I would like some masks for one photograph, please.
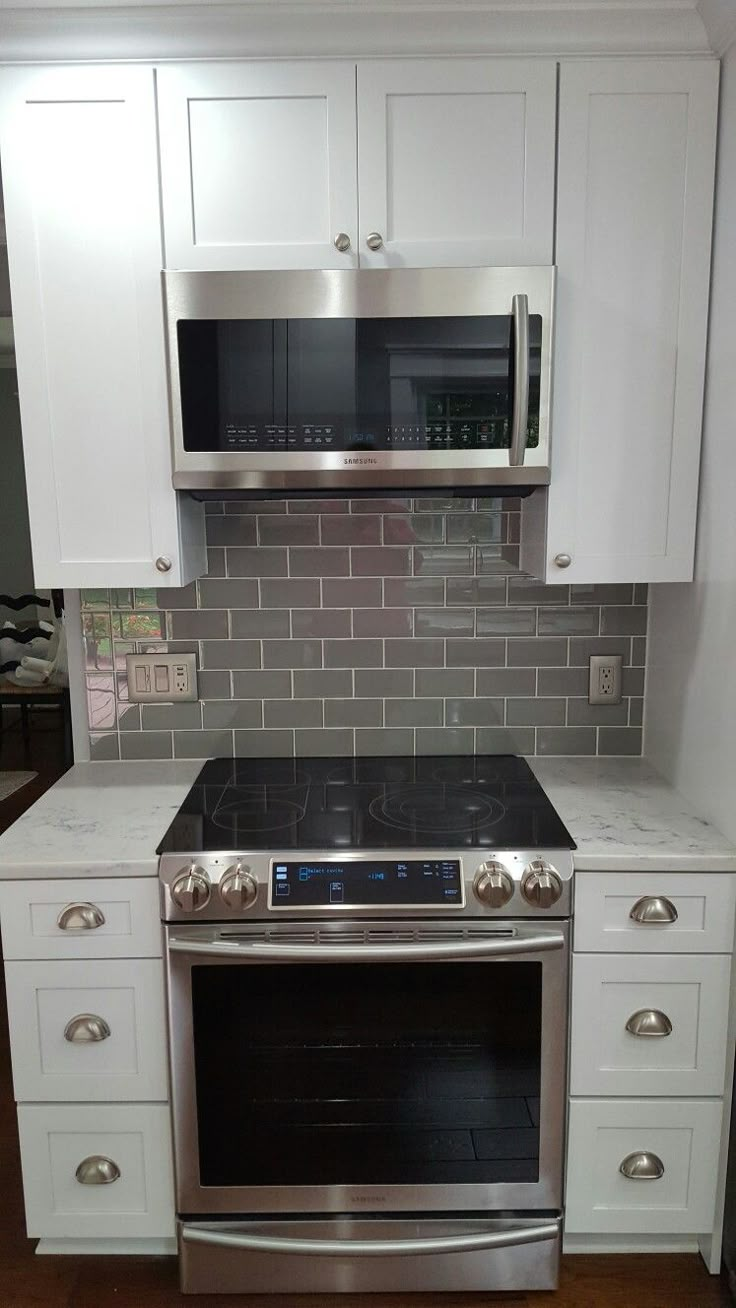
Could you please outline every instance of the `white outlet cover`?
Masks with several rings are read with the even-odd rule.
[[[129,702],[152,703],[190,702],[198,700],[196,657],[195,653],[154,653],[126,654],[126,665],[128,689]]]
[[[589,689],[588,702],[592,705],[616,705],[622,702],[622,679],[623,661],[620,655],[595,655],[590,657]],[[606,682],[610,684],[610,690],[601,689],[604,678]]]

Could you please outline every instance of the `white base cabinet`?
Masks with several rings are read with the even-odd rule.
[[[576,873],[571,999],[570,1098],[567,1147],[565,1230],[570,1237],[632,1237],[637,1249],[656,1248],[659,1237],[686,1237],[703,1249],[710,1271],[719,1270],[720,1226],[730,1099],[726,1076],[733,1064],[734,1040],[731,1004],[736,876],[726,873]]]

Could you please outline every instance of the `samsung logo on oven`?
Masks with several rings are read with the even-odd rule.
[[[344,459],[344,466],[357,465],[364,466],[377,465],[378,461],[376,458],[368,457],[352,457]]]

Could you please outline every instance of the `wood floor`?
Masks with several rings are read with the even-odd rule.
[[[568,1257],[563,1260],[562,1284],[558,1293],[507,1295],[311,1296],[300,1301],[297,1296],[182,1296],[178,1290],[175,1258],[50,1258],[34,1256],[34,1243],[25,1238],[20,1170],[10,1070],[4,988],[0,984],[0,1308],[187,1308],[302,1308],[391,1308],[562,1308],[735,1308],[722,1279],[710,1277],[697,1255],[666,1256]],[[0,804],[0,831],[6,827],[65,770],[59,744],[52,731],[47,738],[39,734],[31,766],[40,772],[37,780]],[[25,766],[9,733],[0,752],[0,768],[21,768]]]

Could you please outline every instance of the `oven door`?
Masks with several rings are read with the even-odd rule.
[[[561,1206],[567,1012],[568,924],[526,921],[497,923],[382,922],[168,927],[169,996],[178,1212],[191,1216],[226,1213],[340,1213],[558,1210]]]
[[[175,486],[184,489],[283,491],[412,489],[533,486],[549,482],[549,401],[554,268],[219,273],[165,272]]]

